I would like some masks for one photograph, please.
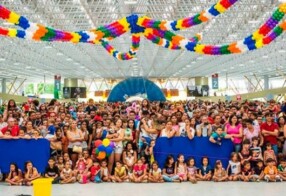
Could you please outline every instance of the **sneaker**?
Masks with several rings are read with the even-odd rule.
[[[266,178],[266,182],[269,182],[269,178]]]
[[[256,182],[260,182],[260,180],[258,178]]]

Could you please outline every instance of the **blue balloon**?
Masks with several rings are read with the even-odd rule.
[[[101,152],[106,150],[106,147],[102,145],[100,145],[100,147],[99,145],[97,149]]]
[[[110,155],[113,151],[113,148],[109,146],[108,147],[107,146],[105,150],[106,154]]]

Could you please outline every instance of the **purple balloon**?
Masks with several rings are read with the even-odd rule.
[[[110,142],[109,147],[111,147],[113,149],[115,147],[115,143],[114,142]]]

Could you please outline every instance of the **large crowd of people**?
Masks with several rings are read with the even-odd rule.
[[[146,100],[129,103],[96,103],[91,99],[86,102],[62,103],[54,99],[49,103],[40,104],[36,99],[18,106],[13,99],[9,101],[0,113],[0,139],[46,139],[50,141],[50,157],[45,172],[40,174],[31,161],[27,160],[23,172],[19,169],[16,163],[11,163],[10,172],[4,175],[4,180],[11,185],[31,185],[32,181],[40,177],[50,177],[54,179],[53,183],[121,182],[177,182],[188,181],[195,183],[199,181],[255,181],[286,181],[286,121],[286,106],[284,102],[278,103],[273,100],[267,102],[255,101],[232,102],[224,101],[215,102],[205,101],[151,102]],[[193,157],[187,159],[182,153],[178,157],[168,156],[164,167],[160,168],[154,156],[153,150],[157,137],[187,137],[190,141],[195,137],[208,137],[210,142],[220,145],[223,139],[230,139],[234,144],[233,152],[229,158],[229,164],[227,168],[223,168],[221,160],[217,160],[214,166],[209,164],[208,157],[203,157],[200,163],[196,163]],[[106,138],[115,144],[113,152],[104,159],[98,159],[94,151],[96,141]]]

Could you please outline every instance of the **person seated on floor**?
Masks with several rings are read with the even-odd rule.
[[[10,170],[8,176],[5,180],[9,185],[16,185],[21,186],[23,181],[22,172],[18,167],[16,163],[11,163],[10,166]]]

